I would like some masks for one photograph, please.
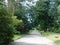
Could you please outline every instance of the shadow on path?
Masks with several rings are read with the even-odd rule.
[[[15,42],[9,45],[48,45],[46,44],[37,44],[31,43],[19,42]]]

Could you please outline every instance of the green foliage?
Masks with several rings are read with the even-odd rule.
[[[22,23],[22,20],[17,19],[17,16],[12,16],[12,20],[13,20],[12,24],[14,27],[15,28],[14,33],[16,34],[20,33],[20,31],[16,31],[18,30],[16,29],[18,25],[22,25],[23,21]]]
[[[36,20],[38,20],[40,24],[42,29],[45,30],[45,28],[48,28],[46,27],[47,25],[48,18],[47,20],[48,16],[48,12],[46,11],[48,11],[48,7],[47,3],[43,2],[44,1],[40,1],[38,2],[37,3],[36,8],[36,12],[38,16],[37,15],[38,19]]]
[[[29,32],[29,28],[22,22],[20,23],[19,24],[16,29],[17,29],[18,32],[19,30],[20,34],[27,34]]]
[[[8,12],[3,8],[1,8],[0,11],[0,45],[6,45],[10,42],[14,40],[12,40],[13,36],[13,32],[14,28],[13,30],[14,26],[12,24],[12,19],[10,14],[8,14]]]
[[[31,27],[28,21],[27,20],[27,16],[26,18],[25,13],[26,15],[25,8],[21,6],[20,7],[16,9],[14,15],[18,17],[16,18],[23,21],[20,23],[19,22],[19,26],[18,24],[16,30],[17,28],[17,32],[18,30],[21,34],[25,34],[29,32],[29,29],[31,29]]]
[[[51,27],[52,28],[56,26],[55,24],[57,24],[56,20],[57,22],[57,14],[58,16],[56,8],[58,7],[55,7],[52,9],[53,11],[53,13],[49,13],[49,9],[50,11],[49,6],[49,1],[44,1],[40,0],[37,2],[36,8],[35,12],[36,10],[37,19],[39,23],[41,31],[42,30],[47,31],[51,31]],[[53,10],[53,9],[54,9],[55,10]]]
[[[55,43],[58,45],[60,45],[60,40],[56,40]]]
[[[12,16],[13,24],[12,25],[16,26],[22,23],[22,20],[17,19],[17,16]]]
[[[14,15],[17,16],[18,19],[20,19],[24,18],[25,12],[24,8],[21,6],[17,9],[16,8]]]

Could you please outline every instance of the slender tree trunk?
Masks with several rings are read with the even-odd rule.
[[[44,32],[47,32],[47,28],[46,26]]]
[[[8,0],[8,5],[7,9],[9,12],[10,13],[11,11],[13,17],[14,14],[15,8],[15,0],[11,1],[13,0]]]
[[[10,7],[10,0],[8,0],[8,6],[7,8],[9,11]]]
[[[12,16],[14,15],[15,7],[13,5]]]

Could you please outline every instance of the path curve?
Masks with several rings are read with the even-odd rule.
[[[50,40],[45,37],[42,37],[39,32],[35,29],[36,30],[33,30],[30,34],[25,36],[20,39],[17,40],[10,44],[11,45],[55,45],[53,41]]]

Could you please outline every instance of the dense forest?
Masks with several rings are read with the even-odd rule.
[[[37,30],[47,32],[51,32],[60,33],[60,0],[34,0],[36,1],[32,0],[0,0],[0,45],[6,45],[11,42],[15,40],[11,39],[13,38],[15,34],[20,34],[20,35],[24,34],[28,34],[30,30],[34,29],[32,28],[37,28]]]

